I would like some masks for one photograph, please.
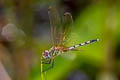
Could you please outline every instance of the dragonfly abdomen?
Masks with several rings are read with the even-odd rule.
[[[69,47],[69,50],[71,50],[75,48],[89,44],[91,44],[91,43],[99,41],[99,39],[93,39],[95,40],[90,40],[83,43],[81,43],[77,45],[75,45],[71,47]]]

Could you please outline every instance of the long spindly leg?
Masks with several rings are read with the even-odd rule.
[[[49,61],[42,61],[42,64],[50,64],[51,63],[51,59],[47,60]]]
[[[52,68],[53,68],[54,64],[54,59],[51,59],[49,63],[46,64],[52,64],[47,68],[42,71],[43,72],[47,71]]]

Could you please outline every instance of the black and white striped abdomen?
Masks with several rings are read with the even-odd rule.
[[[99,39],[93,39],[95,40],[90,40],[80,44],[72,46],[73,47],[69,47],[70,50],[75,48],[89,44],[91,44],[91,43],[99,41]]]

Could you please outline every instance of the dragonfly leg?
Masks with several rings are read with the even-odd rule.
[[[50,64],[51,63],[51,59],[46,62],[43,62],[42,60],[42,64]]]
[[[47,68],[42,71],[43,72],[47,71],[52,68],[53,68],[54,64],[54,60],[53,58],[49,64],[51,63],[50,67]]]

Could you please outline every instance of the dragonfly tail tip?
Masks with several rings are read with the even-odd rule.
[[[96,40],[99,41],[99,39]]]

